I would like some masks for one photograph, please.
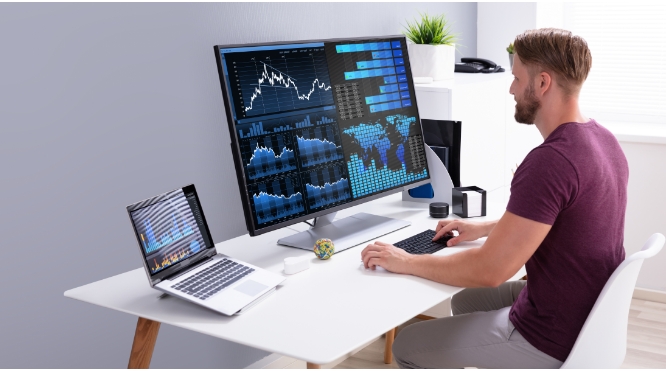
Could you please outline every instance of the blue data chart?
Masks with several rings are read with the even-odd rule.
[[[362,123],[348,127],[342,130],[344,147],[350,149],[347,165],[349,176],[354,197],[363,196],[426,178],[428,175],[425,161],[422,156],[423,148],[422,139],[415,117],[397,114],[387,116],[373,122]]]
[[[367,43],[345,44],[341,44],[336,46],[336,53],[346,53],[353,52],[370,51],[385,50],[395,48],[400,48],[400,42],[396,41],[392,42],[387,41],[385,42],[373,42]]]
[[[315,48],[277,49],[273,50],[251,51],[226,54],[225,57],[232,90],[236,95],[234,99],[238,119],[242,118],[316,107],[333,104],[333,95],[324,48]]]
[[[412,107],[412,102],[410,94],[402,45],[400,41],[353,44],[336,45],[336,52],[344,56],[346,66],[354,65],[355,70],[348,70],[344,72],[344,80],[373,80],[373,84],[367,84],[364,90],[375,95],[365,95],[364,99],[370,113],[377,113],[404,108]],[[374,81],[379,79],[379,84]]]
[[[190,243],[189,248],[190,246],[190,252],[193,254],[199,251],[201,247],[201,246],[198,240],[194,240]]]
[[[299,157],[302,167],[309,167],[333,161],[341,160],[344,158],[337,127],[336,125],[330,125],[326,126],[305,129],[298,132],[295,135],[299,152]]]
[[[345,80],[350,80],[367,78],[372,77],[379,77],[389,75],[395,75],[396,71],[394,67],[389,67],[385,68],[367,69],[358,70],[360,71],[345,72]]]
[[[286,171],[295,170],[296,166],[292,165],[294,158],[295,160],[293,150],[284,147],[280,153],[276,154],[272,148],[269,148],[257,146],[247,165],[249,179],[256,179],[265,176],[274,175]]]
[[[406,184],[427,178],[428,174],[425,168],[420,173],[407,172],[404,162],[400,170],[390,170],[387,166],[381,167],[376,165],[374,159],[371,160],[370,166],[365,166],[363,161],[354,153],[348,162],[348,166],[351,182],[352,191],[354,198],[376,193],[383,190],[397,187]]]
[[[250,186],[254,216],[258,224],[262,224],[280,222],[280,218],[290,217],[305,211],[305,206],[298,178],[286,177],[263,183],[255,184]]]
[[[315,209],[339,203],[343,203],[351,199],[351,192],[349,187],[349,183],[346,170],[344,165],[341,164],[319,169],[303,176],[304,181],[306,184],[306,195],[309,209]]]
[[[334,110],[309,113],[271,119],[266,119],[259,121],[237,125],[239,137],[242,139],[275,133],[279,133],[298,129],[323,125],[333,124],[337,122],[336,115]]]
[[[361,158],[365,160],[374,152],[378,153],[381,159],[382,166],[388,165],[388,156],[389,150],[392,150],[400,161],[404,163],[404,147],[409,138],[410,130],[416,130],[416,118],[403,115],[389,115],[382,119],[367,123],[363,123],[347,128],[342,131],[346,135],[362,148]],[[391,132],[397,132],[398,137],[392,141],[389,137]]]
[[[145,206],[134,209],[130,214],[141,244],[149,270],[153,274],[158,272],[180,261],[205,248],[205,243],[195,217],[184,193],[176,192],[170,197],[154,203],[149,203]]]
[[[283,134],[274,134],[256,138],[252,138],[241,142],[241,149],[247,176],[251,180],[255,180],[263,177],[275,175],[295,170],[297,169],[296,159],[291,141],[290,136]]]
[[[163,233],[159,238],[156,238],[149,217],[144,220],[146,235],[140,234],[144,250],[148,254],[194,233],[191,227],[183,221],[180,223],[182,227],[179,227],[179,222],[176,218],[176,214],[172,214],[172,227],[169,232]]]

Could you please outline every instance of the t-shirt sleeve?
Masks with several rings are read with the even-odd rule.
[[[511,194],[507,208],[509,212],[528,219],[549,225],[553,225],[559,213],[572,204],[576,197],[578,190],[578,176],[573,166],[562,154],[549,147],[538,147],[528,154],[516,171],[511,184]]]

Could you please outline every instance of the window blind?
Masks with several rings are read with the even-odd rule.
[[[666,124],[666,2],[639,3],[584,2],[580,3],[564,3],[564,28],[586,39],[592,54],[592,69],[581,91],[580,104],[584,114],[601,122],[650,123]]]

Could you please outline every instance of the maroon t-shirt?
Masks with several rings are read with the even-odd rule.
[[[528,281],[510,311],[510,319],[516,329],[528,342],[541,351],[561,361],[566,360],[601,290],[613,272],[626,256],[623,246],[628,177],[628,164],[617,140],[608,130],[592,120],[586,123],[566,123],[556,128],[541,145],[532,150],[517,169],[511,184],[511,194],[507,210],[519,216],[552,226],[551,230],[526,264]]]

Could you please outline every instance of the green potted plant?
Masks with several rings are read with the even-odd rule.
[[[510,43],[508,47],[506,49],[509,54],[509,60],[511,69],[513,68],[514,56],[514,47],[513,43]]]
[[[457,40],[457,35],[451,32],[451,26],[444,14],[432,16],[425,14],[421,14],[420,22],[415,19],[413,23],[408,21],[404,31],[405,36],[412,42],[408,45],[412,73],[414,77],[431,77],[435,80],[453,79],[455,66],[455,43]]]

